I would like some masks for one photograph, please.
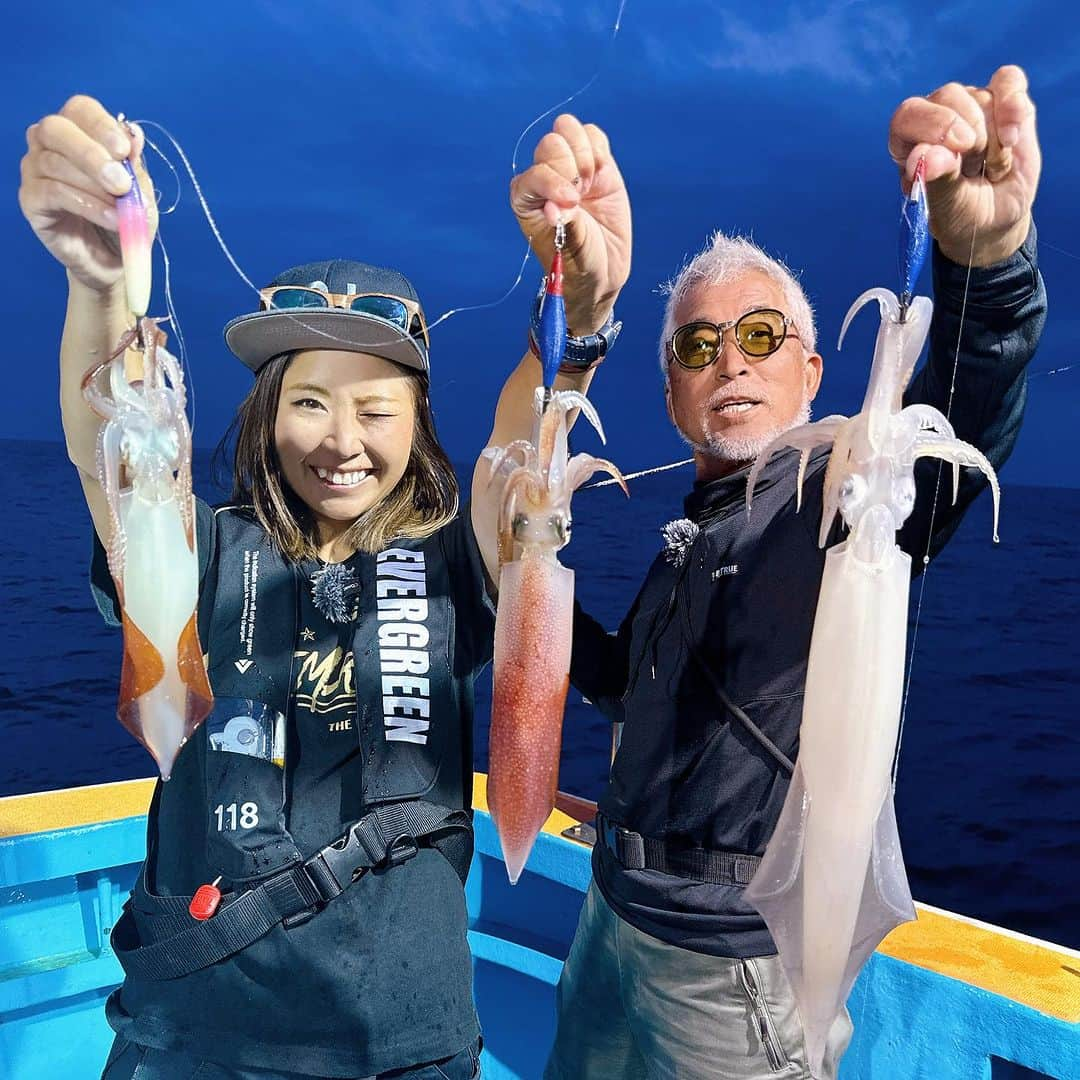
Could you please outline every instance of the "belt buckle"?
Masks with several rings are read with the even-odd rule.
[[[623,826],[614,822],[602,815],[597,815],[598,831],[603,840],[605,846],[618,857],[619,848],[618,841],[620,837],[624,837],[628,830]]]
[[[643,837],[637,832],[619,824],[613,825],[614,841],[610,846],[620,864],[627,870],[641,870],[646,868]]]
[[[327,903],[341,893],[356,877],[356,854],[364,850],[355,825],[346,835],[343,842],[340,840],[322,849],[304,864],[308,874],[323,903]],[[328,890],[323,887],[322,874],[313,874],[310,867],[315,863],[320,863],[322,868],[328,873],[337,889],[327,894]]]

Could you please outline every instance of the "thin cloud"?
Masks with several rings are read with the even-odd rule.
[[[896,6],[883,7],[845,0],[827,4],[823,10],[809,13],[794,5],[772,21],[760,16],[746,17],[729,11],[699,10],[695,32],[685,36],[697,42],[710,42],[707,48],[671,50],[666,39],[653,34],[645,46],[651,62],[673,73],[692,73],[700,78],[700,66],[719,71],[740,72],[773,77],[806,74],[840,84],[863,86],[899,81],[915,61],[914,36],[909,18]]]
[[[346,6],[337,13],[338,28],[315,35],[307,12],[282,0],[263,0],[263,12],[285,33],[306,41],[306,47],[316,52],[321,65],[346,63],[345,55],[356,50],[357,38],[377,43],[377,49],[364,48],[365,61],[395,75],[436,82],[449,81],[456,86],[476,90],[528,81],[535,77],[534,62],[566,53],[566,42],[595,37],[614,25],[618,2],[595,3],[586,8],[571,2],[553,3],[548,0],[520,0],[512,5],[499,0],[457,0],[447,3]]]

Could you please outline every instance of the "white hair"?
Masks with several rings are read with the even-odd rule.
[[[755,272],[765,274],[779,286],[783,294],[786,311],[799,335],[803,348],[809,353],[816,352],[816,332],[813,310],[803,289],[790,269],[781,261],[773,258],[751,240],[741,236],[729,236],[717,230],[703,249],[684,265],[676,276],[661,286],[661,292],[667,295],[663,327],[659,342],[659,362],[666,381],[668,368],[668,345],[675,328],[675,310],[693,288],[703,284],[709,286],[724,285]]]

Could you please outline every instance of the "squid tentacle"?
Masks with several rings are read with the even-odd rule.
[[[614,464],[607,460],[594,457],[583,452],[572,457],[567,465],[567,491],[575,491],[590,479],[597,472],[603,472],[614,478],[628,498],[629,491],[622,473]]]
[[[839,484],[837,480],[837,475],[841,469],[840,459],[834,448],[826,467],[823,485],[823,497],[822,516],[819,528],[818,548],[824,548],[827,543],[827,538],[839,512]]]
[[[876,287],[865,291],[853,302],[844,318],[837,345],[837,350],[841,352],[846,334],[856,314],[868,303],[874,299],[878,302],[882,317],[891,317],[895,322],[899,317],[899,300],[891,291],[882,287]]]
[[[952,424],[940,411],[929,405],[916,404],[907,407],[898,415],[903,416],[914,416],[918,421],[920,431],[932,431],[949,438],[955,438],[955,434]]]
[[[798,476],[797,506],[801,508],[802,485],[805,474],[805,464],[810,452],[820,446],[833,443],[843,423],[847,422],[847,417],[831,416],[817,422],[797,427],[781,435],[764,449],[755,461],[747,478],[746,495],[747,514],[751,511],[753,496],[757,481],[764,467],[774,454],[788,447],[802,451]]]
[[[915,459],[931,456],[953,464],[955,502],[960,466],[978,468],[984,475],[991,490],[994,511],[993,518],[993,539],[995,543],[999,542],[1000,485],[992,465],[986,457],[975,446],[958,439],[934,438],[919,434],[915,441]]]
[[[488,457],[490,463],[488,475],[488,486],[492,483],[498,474],[508,475],[513,469],[524,466],[529,467],[535,467],[535,447],[526,440],[516,440],[504,447],[489,447],[483,451],[483,456]]]
[[[119,601],[123,604],[123,581],[126,551],[126,536],[122,526],[119,506],[120,496],[121,444],[123,432],[119,424],[108,422],[102,426],[98,439],[99,473],[109,512],[111,534],[107,552],[109,569],[117,585]]]
[[[581,391],[569,390],[561,390],[553,393],[547,410],[555,409],[564,414],[574,409],[579,409],[585,418],[597,433],[602,443],[606,445],[606,436],[598,412],[590,400]],[[541,387],[537,392],[537,405],[541,408],[543,399],[543,392]]]

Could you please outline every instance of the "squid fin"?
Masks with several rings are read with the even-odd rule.
[[[779,956],[793,989],[803,1027],[810,1069],[814,1078],[824,1075],[830,1035],[857,975],[875,948],[893,928],[916,917],[901,855],[891,788],[887,789],[870,835],[864,844],[865,866],[851,882],[837,880],[835,864],[807,866],[807,859],[825,853],[831,837],[815,835],[815,808],[798,763],[779,821],[755,877],[746,891],[746,899],[761,913],[777,945]],[[849,899],[858,892],[857,906]]]
[[[164,676],[165,668],[161,654],[126,613],[122,611],[123,643],[123,661],[118,709],[125,709],[156,686]]]
[[[198,634],[196,613],[194,612],[182,631],[178,644],[178,668],[181,679],[187,689],[185,724],[185,740],[193,733],[213,708],[213,697],[204,663]]]
[[[162,682],[165,676],[165,663],[159,651],[129,616],[126,611],[122,610],[123,658],[117,712],[117,716],[121,723],[151,754],[161,767],[162,760],[158,749],[152,746],[142,721],[140,702],[151,691]]]

